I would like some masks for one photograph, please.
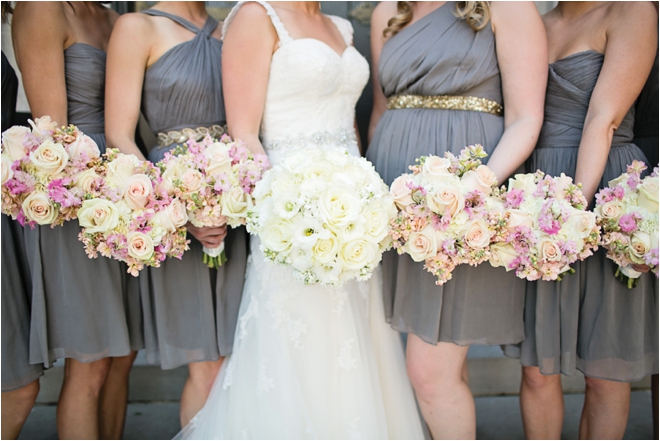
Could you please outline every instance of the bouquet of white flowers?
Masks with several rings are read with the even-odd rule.
[[[365,280],[369,278],[391,243],[388,233],[389,220],[396,215],[396,209],[387,187],[370,163],[363,158],[352,156],[344,149],[336,150],[309,148],[294,151],[266,173],[256,185],[254,193],[255,205],[248,213],[248,232],[260,235],[262,252],[270,260],[293,268],[295,276],[304,283],[337,286],[350,279]]]

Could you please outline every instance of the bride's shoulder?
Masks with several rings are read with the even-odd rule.
[[[252,29],[257,32],[260,30],[267,32],[273,25],[271,16],[272,12],[272,7],[265,2],[261,1],[241,1],[236,4],[230,12],[223,24],[223,32],[222,30],[223,39],[230,25],[241,27],[245,26]]]

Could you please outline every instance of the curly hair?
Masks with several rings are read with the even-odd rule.
[[[474,31],[478,31],[484,28],[490,20],[491,16],[490,4],[486,1],[471,1],[469,2],[457,2],[454,15],[465,20]],[[409,1],[397,1],[397,14],[388,21],[387,26],[383,32],[385,38],[396,35],[400,30],[410,23],[413,17],[412,10]]]

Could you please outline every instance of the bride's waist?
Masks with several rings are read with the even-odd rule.
[[[357,139],[354,127],[344,127],[340,128],[320,131],[315,131],[292,133],[271,134],[261,133],[262,144],[267,152],[271,151],[286,150],[313,147],[342,147],[349,148],[352,146],[357,146]]]

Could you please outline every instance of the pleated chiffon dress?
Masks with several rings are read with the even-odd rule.
[[[414,333],[428,343],[451,342],[461,345],[518,343],[524,339],[523,316],[525,283],[513,274],[485,263],[475,268],[463,264],[454,270],[452,279],[441,287],[435,284],[436,278],[407,255],[398,256],[395,251],[389,251],[383,257],[383,284],[386,318],[394,328],[402,332]],[[501,79],[495,47],[495,37],[489,24],[482,30],[474,32],[465,21],[453,15],[456,1],[447,3],[402,30],[386,42],[381,53],[378,75],[386,97],[405,95],[442,95],[483,98],[502,104]],[[504,131],[504,117],[481,111],[417,108],[387,109],[380,120],[366,155],[389,186],[396,177],[409,172],[408,166],[414,164],[417,157],[431,154],[441,156],[446,152],[457,154],[468,145],[481,143],[489,154],[493,152]]]
[[[25,240],[32,285],[32,299],[30,341],[30,363],[44,363],[48,368],[53,360],[60,358],[73,358],[82,362],[91,362],[110,356],[124,356],[142,347],[141,310],[137,281],[126,273],[126,264],[102,256],[92,260],[86,255],[83,244],[78,239],[80,228],[77,221],[68,221],[62,227],[38,226],[33,229],[25,227]],[[75,43],[64,50],[68,121],[94,140],[103,154],[106,147],[104,131],[104,98],[106,54],[101,50],[85,43]]]
[[[521,356],[521,363],[526,366],[539,366],[543,374],[574,374],[576,369],[591,377],[619,381],[636,381],[647,375],[658,372],[658,282],[652,273],[642,275],[636,288],[630,290],[614,277],[616,266],[612,260],[606,258],[606,251],[600,247],[594,255],[573,266],[577,273],[563,278],[561,282],[536,281],[527,283],[525,315],[526,339],[518,348],[506,347],[507,354]],[[538,143],[527,164],[527,172],[533,172],[539,169],[553,176],[563,173],[574,178],[580,141],[590,99],[603,65],[604,54],[589,50],[577,53],[550,64],[545,109],[545,117]],[[633,142],[634,108],[631,108],[615,132],[606,167],[600,182],[599,190],[621,174],[633,160],[648,161],[642,151]]]
[[[217,270],[210,269],[202,262],[203,250],[202,244],[189,234],[190,247],[181,260],[169,259],[161,263],[161,268],[147,268],[139,275],[144,313],[144,326],[147,361],[160,364],[163,369],[174,368],[191,362],[216,360],[231,353],[245,275],[248,247],[248,237],[245,227],[236,229],[229,229],[225,242],[227,262]],[[188,128],[208,127],[224,124],[226,120],[222,95],[221,64],[222,42],[211,35],[219,24],[210,16],[201,30],[183,18],[161,11],[150,9],[142,12],[150,15],[165,17],[174,21],[195,35],[191,40],[174,46],[145,71],[142,99],[142,111],[152,131],[156,134]],[[177,144],[154,147],[149,154],[149,159],[156,164]]]
[[[3,392],[18,389],[30,383],[43,375],[43,364],[29,364],[29,347],[31,292],[31,284],[25,247],[23,227],[7,215],[2,214],[1,235],[2,260],[1,265],[1,321],[2,325],[1,368],[1,388]],[[18,86],[18,79],[6,56],[2,53],[2,132],[9,128],[15,112]]]

